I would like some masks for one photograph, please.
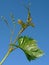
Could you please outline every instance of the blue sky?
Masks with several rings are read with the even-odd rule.
[[[49,61],[48,63],[49,57],[48,59],[49,55],[49,0],[30,0],[31,4],[30,11],[31,9],[31,14],[33,19],[34,25],[35,23],[35,28],[30,27],[23,32],[22,35],[26,35],[35,39],[36,41],[37,39],[37,43],[38,45],[44,52],[45,53],[44,56],[41,57],[33,61],[29,62],[26,57],[24,53],[23,52],[23,51],[19,50],[21,49],[18,49],[11,53],[11,55],[9,55],[9,56],[5,61],[3,64],[4,65],[49,65]],[[22,1],[18,0],[0,0],[0,62],[8,50],[9,43],[10,37],[10,32],[8,28],[4,22],[4,21],[1,20],[1,16],[5,16],[7,19],[11,27],[12,27],[11,21],[12,22],[10,18],[10,13],[12,12],[13,13],[15,17],[15,19],[16,23],[18,19],[22,19],[24,22],[27,18],[27,10],[22,6],[24,5],[20,5],[23,3],[27,5],[28,1],[29,0],[20,0]],[[17,25],[14,37],[17,35],[18,31],[20,26],[18,25]]]

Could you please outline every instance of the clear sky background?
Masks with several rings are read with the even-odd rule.
[[[48,62],[49,58],[49,0],[30,0],[31,4],[30,11],[31,9],[31,14],[33,19],[34,25],[35,23],[35,28],[30,27],[23,32],[22,35],[26,35],[35,39],[36,41],[37,39],[37,43],[38,45],[44,52],[45,53],[44,56],[41,57],[33,61],[29,62],[26,57],[24,53],[23,52],[23,51],[19,50],[21,49],[18,49],[11,53],[11,55],[9,55],[9,56],[5,61],[3,64],[4,65],[49,65],[49,60]],[[29,0],[0,0],[0,62],[8,50],[9,43],[10,41],[9,42],[10,38],[10,32],[8,28],[4,22],[4,21],[1,20],[1,16],[5,16],[7,19],[11,27],[12,27],[11,21],[12,22],[10,18],[10,13],[12,12],[13,13],[15,17],[15,19],[16,23],[18,19],[21,19],[25,22],[27,18],[27,10],[23,7],[25,6],[21,5],[23,3],[27,5],[28,1]],[[20,28],[19,27],[21,26],[17,25],[15,26],[17,26],[16,29],[14,37],[16,36]]]

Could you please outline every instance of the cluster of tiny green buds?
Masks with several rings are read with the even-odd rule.
[[[27,24],[23,22],[23,21],[19,19],[18,22],[22,27],[23,28],[25,29],[27,26]]]

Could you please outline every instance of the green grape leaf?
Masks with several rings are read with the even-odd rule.
[[[39,49],[37,45],[35,40],[31,38],[29,38],[25,36],[24,37],[22,36],[18,39],[19,47],[19,48],[23,50],[28,60],[30,61],[35,59],[38,58],[43,55],[43,51]]]

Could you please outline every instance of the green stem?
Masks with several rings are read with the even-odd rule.
[[[6,54],[0,63],[0,65],[4,64],[3,63],[10,54],[15,48],[11,47],[13,46],[17,46],[15,47],[19,48],[19,46],[11,44],[9,45],[11,46]],[[20,30],[20,31],[14,42],[15,44],[18,39],[23,30]]]
[[[4,64],[3,63],[9,55],[14,49],[11,47],[11,49],[10,47],[8,51],[0,63],[0,65]]]

